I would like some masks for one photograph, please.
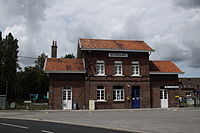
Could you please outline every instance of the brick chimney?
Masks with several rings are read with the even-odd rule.
[[[51,57],[53,58],[57,58],[57,41],[53,41],[52,43],[51,50]]]

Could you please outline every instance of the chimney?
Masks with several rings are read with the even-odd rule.
[[[53,58],[57,58],[57,41],[53,41],[52,43],[51,50],[51,57]]]

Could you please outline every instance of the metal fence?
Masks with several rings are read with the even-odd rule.
[[[200,98],[198,97],[199,98],[193,97],[182,97],[180,100],[180,107],[200,107]]]

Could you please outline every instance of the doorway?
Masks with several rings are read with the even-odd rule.
[[[140,86],[132,86],[132,108],[140,108]]]
[[[72,109],[72,89],[70,88],[71,89],[67,88],[69,89],[63,89],[62,96],[62,100],[63,110],[67,110],[68,108],[68,110]]]
[[[161,108],[168,108],[168,93],[167,89],[160,89],[160,98],[161,104]]]

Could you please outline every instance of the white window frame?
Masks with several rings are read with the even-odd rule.
[[[97,101],[105,101],[105,87],[104,86],[97,86],[97,91],[96,91],[96,99],[97,99]],[[98,91],[99,91],[99,98],[98,98]],[[100,87],[102,87],[101,89]],[[98,87],[99,87],[99,88]],[[103,95],[103,96],[102,96]],[[103,98],[102,98],[103,97]]]
[[[138,61],[132,61],[132,76],[140,76],[140,66]]]
[[[100,76],[104,76],[105,74],[105,62],[103,61],[97,60],[96,63],[96,75]],[[98,67],[99,67],[99,68],[98,69]]]
[[[122,61],[116,61],[114,62],[115,76],[122,76],[123,74],[123,70]],[[121,66],[121,71],[120,69]]]
[[[115,87],[117,86],[113,86],[113,96],[113,101],[124,101],[124,87],[123,86],[119,86],[123,88],[117,88],[119,89],[114,88]],[[123,92],[123,96],[122,94]]]
[[[185,92],[185,95],[188,97],[192,96],[192,92]]]

